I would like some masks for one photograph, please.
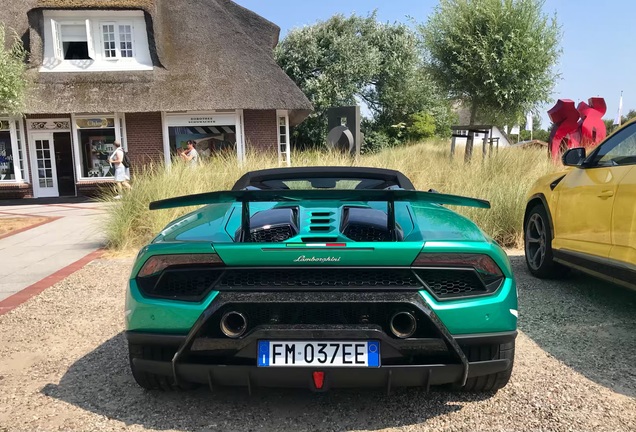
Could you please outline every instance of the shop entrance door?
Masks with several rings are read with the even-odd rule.
[[[71,136],[69,132],[57,132],[59,133],[54,133],[55,163],[57,174],[57,180],[59,195],[62,196],[76,196],[75,181],[75,175],[72,151]]]
[[[55,197],[59,196],[55,158],[55,151],[53,137],[53,133],[32,133],[30,138],[31,146],[31,152],[33,163],[33,187],[35,197]]]

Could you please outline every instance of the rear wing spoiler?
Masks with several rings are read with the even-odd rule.
[[[396,189],[386,190],[356,190],[334,189],[324,190],[318,189],[314,190],[255,190],[221,191],[189,195],[150,202],[149,210],[167,209],[181,207],[238,202],[242,203],[241,222],[241,242],[249,241],[250,223],[250,217],[249,202],[288,202],[309,200],[330,201],[358,201],[387,202],[387,211],[388,229],[392,238],[396,239],[395,232],[395,202],[418,202],[483,208],[488,209],[490,205],[489,201],[475,198],[421,191]]]

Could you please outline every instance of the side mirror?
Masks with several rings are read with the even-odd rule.
[[[585,148],[579,147],[577,148],[573,148],[568,150],[564,153],[562,157],[562,161],[565,166],[581,166],[586,158],[586,152]]]

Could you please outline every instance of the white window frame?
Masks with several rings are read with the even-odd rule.
[[[60,22],[54,19],[50,19],[51,27],[51,32],[52,30],[51,37],[52,37],[51,42],[53,46],[53,55],[56,60],[60,61],[64,61],[64,56],[62,40],[61,35],[61,26]]]
[[[20,118],[10,117],[0,117],[0,121],[4,121],[9,123],[10,142],[13,158],[13,167],[15,178],[11,179],[0,180],[0,184],[4,184],[27,183],[29,178],[29,172],[26,148],[26,136],[25,136],[23,123]],[[23,161],[24,171],[24,178],[23,178],[19,163],[20,159]],[[17,134],[18,130],[20,134],[20,146],[18,145]],[[18,128],[15,127],[17,123]]]
[[[101,54],[104,61],[119,61],[121,60],[126,61],[135,60],[135,56],[137,52],[135,41],[135,33],[134,22],[127,20],[111,20],[107,21],[99,21],[99,29],[101,44]],[[131,29],[131,44],[132,56],[126,57],[121,56],[121,35],[119,29],[120,26],[126,26],[127,24]],[[115,42],[115,57],[107,57],[106,53],[103,27],[107,25],[113,25]]]
[[[291,149],[289,125],[289,118],[287,110],[276,110],[276,123],[277,145],[278,158],[279,166],[285,163],[287,167],[291,166]],[[283,134],[280,133],[280,127],[281,119],[284,119],[285,132],[284,135],[286,139],[285,143],[281,143],[281,138]],[[285,145],[285,149],[281,148]]]
[[[100,117],[113,117],[114,121],[115,139],[122,143],[122,147],[126,152],[128,148],[127,142],[125,122],[125,117],[124,113],[106,113],[84,114],[75,114],[71,113],[71,137],[75,164],[76,182],[84,181],[97,182],[104,182],[109,183],[114,181],[114,177],[87,177],[83,176],[82,163],[82,156],[78,134],[79,129],[77,126],[76,119],[88,119]]]

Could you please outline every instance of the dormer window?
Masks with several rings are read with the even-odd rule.
[[[127,11],[75,10],[71,11],[52,10],[44,12],[45,23],[44,34],[44,59],[41,72],[53,72],[139,70],[148,70],[152,68],[144,16],[141,11]]]

